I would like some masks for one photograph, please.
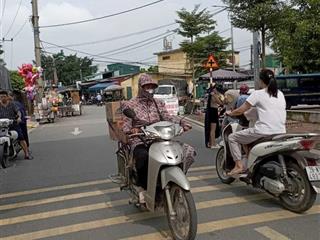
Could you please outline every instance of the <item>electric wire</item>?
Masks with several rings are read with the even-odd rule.
[[[18,14],[22,4],[22,0],[20,0],[18,7],[12,22],[10,26],[5,35],[5,39],[6,37],[11,30]]]
[[[117,49],[97,54],[102,56],[106,55],[110,55],[108,56],[119,54],[123,52],[134,50],[158,41],[164,39],[162,38],[167,37],[176,34],[175,32],[171,31],[164,33],[167,35],[161,34],[157,36],[156,37],[158,38],[153,37],[133,44],[131,44]],[[145,44],[143,44],[140,43],[144,43]]]
[[[88,22],[90,22],[103,19],[112,17],[117,16],[123,14],[141,9],[164,1],[166,0],[158,0],[144,5],[143,5],[130,9],[112,14],[100,17],[89,19],[78,21],[71,22],[67,23],[57,24],[51,25],[39,26],[39,28],[50,28],[54,27],[67,26],[71,25],[80,24]]]
[[[27,17],[27,18],[23,24],[12,38],[15,39],[21,32],[24,28],[29,19],[29,17]]]
[[[105,42],[122,39],[125,38],[141,34],[146,33],[157,30],[162,28],[167,27],[178,24],[176,23],[169,23],[171,24],[162,25],[154,28],[150,28],[145,30],[140,31],[131,33],[118,36],[105,39],[103,39],[95,41],[85,42],[72,44],[62,45],[61,46],[65,47],[69,47],[82,46],[96,44],[100,43]],[[47,47],[47,49],[53,48],[57,48],[53,46],[51,47]]]

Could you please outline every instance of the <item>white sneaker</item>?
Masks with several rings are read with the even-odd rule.
[[[216,144],[210,147],[212,149],[220,148],[220,145],[218,144]]]
[[[139,203],[142,204],[146,203],[145,200],[145,196],[144,196],[146,191],[144,190],[142,191],[140,191],[139,194]]]

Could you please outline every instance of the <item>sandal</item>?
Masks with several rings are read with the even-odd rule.
[[[242,168],[241,169],[239,168],[235,168],[237,169],[232,169],[231,171],[226,174],[229,176],[231,176],[241,174],[246,172],[247,171]]]

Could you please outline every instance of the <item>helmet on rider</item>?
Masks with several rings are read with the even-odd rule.
[[[249,92],[249,88],[247,84],[242,84],[240,87],[240,94],[247,94]]]

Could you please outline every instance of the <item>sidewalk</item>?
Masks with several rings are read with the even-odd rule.
[[[320,135],[320,124],[307,123],[303,122],[288,120],[286,124],[288,134],[289,133],[299,133],[310,132],[319,133]],[[198,115],[190,115],[187,117],[185,118],[187,119],[191,122],[200,126],[204,126],[204,114],[200,114]]]
[[[320,124],[316,124],[301,122],[296,121],[288,120],[286,124],[287,129],[287,133],[311,133],[319,133],[320,135]],[[204,114],[200,114],[198,115],[190,115],[185,119],[188,121],[199,126],[204,127]],[[320,150],[320,142],[318,145],[317,143],[316,149]]]

